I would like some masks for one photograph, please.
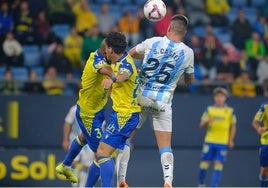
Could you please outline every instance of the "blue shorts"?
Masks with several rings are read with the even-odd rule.
[[[105,120],[105,110],[103,109],[98,112],[94,114],[89,114],[81,113],[80,111],[80,107],[81,106],[77,105],[76,114],[76,118],[80,128],[85,137],[86,141],[90,148],[93,152],[96,152],[103,133],[102,125]]]
[[[219,161],[223,163],[226,159],[228,149],[227,145],[219,144],[208,143],[204,143],[202,153],[202,157],[201,159],[205,161],[210,161],[215,160]]]
[[[261,167],[268,167],[268,145],[262,145],[260,146],[259,157],[259,162]]]
[[[123,150],[122,149],[124,148],[126,141],[129,137],[132,131],[137,127],[139,120],[139,113],[132,113],[128,114],[118,113],[114,111],[112,111],[110,115],[108,124],[105,131],[104,130],[103,136],[101,141],[115,148]]]

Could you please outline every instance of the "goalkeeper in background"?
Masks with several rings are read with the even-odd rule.
[[[214,160],[214,169],[211,180],[210,187],[216,187],[220,180],[222,173],[223,167],[223,163],[225,162],[228,149],[232,149],[234,146],[234,139],[236,131],[236,116],[233,109],[225,104],[228,93],[226,89],[218,87],[213,90],[215,104],[207,107],[201,118],[200,128],[204,128],[207,127],[207,130],[205,138],[205,142],[203,146],[202,157],[200,164],[199,173],[199,187],[205,187],[205,176],[210,164],[210,161]]]
[[[256,114],[255,115],[253,120],[252,125],[256,131],[260,136],[260,142],[261,142],[259,155],[260,171],[259,178],[261,187],[268,187],[268,130],[267,132],[268,126],[268,102],[264,102],[260,107]]]

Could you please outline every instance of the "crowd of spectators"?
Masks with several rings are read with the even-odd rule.
[[[66,94],[75,94],[79,88],[79,82],[80,76],[89,54],[97,49],[105,36],[111,31],[122,31],[126,36],[130,47],[149,37],[156,36],[164,36],[171,18],[175,14],[185,14],[190,19],[190,25],[185,43],[194,50],[195,60],[195,73],[196,81],[193,86],[182,91],[194,93],[208,93],[217,85],[224,85],[235,96],[253,97],[262,94],[268,82],[268,1],[258,0],[246,0],[240,4],[235,0],[165,0],[167,7],[167,13],[164,19],[155,23],[148,21],[143,14],[143,2],[139,0],[128,0],[124,1],[110,0],[8,0],[0,0],[0,7],[0,93],[8,94],[13,93],[29,93]],[[26,50],[26,46],[38,46],[39,53],[38,62],[32,65],[28,63],[29,58]],[[15,68],[27,68],[27,78],[23,81],[17,82]],[[59,32],[55,31],[56,26],[67,26],[65,30]]]

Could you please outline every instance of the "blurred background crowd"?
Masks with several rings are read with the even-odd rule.
[[[105,36],[111,31],[120,31],[125,34],[129,43],[129,48],[148,37],[165,35],[169,21],[174,14],[184,14],[190,19],[190,25],[187,36],[184,42],[194,50],[195,58],[195,74],[196,80],[193,86],[187,88],[179,83],[178,91],[189,94],[210,94],[213,88],[220,85],[227,88],[233,96],[244,97],[254,97],[258,95],[268,95],[268,0],[166,0],[167,14],[163,20],[155,23],[149,21],[144,17],[143,10],[144,0],[6,0],[0,0],[0,94],[23,94],[44,93],[52,95],[75,95],[80,87],[80,76],[89,54],[97,49]],[[139,68],[141,61],[135,61]]]

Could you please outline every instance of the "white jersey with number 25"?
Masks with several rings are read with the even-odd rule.
[[[194,73],[194,57],[193,50],[182,42],[177,43],[170,40],[166,37],[154,37],[146,40],[136,46],[136,52],[140,54],[144,54],[144,57],[140,72],[138,79],[139,83],[139,95],[158,101],[165,103],[171,103],[173,96],[174,91],[180,78],[183,73],[189,74]]]

